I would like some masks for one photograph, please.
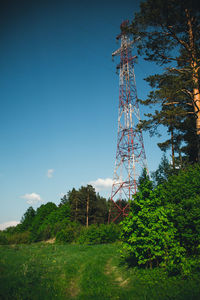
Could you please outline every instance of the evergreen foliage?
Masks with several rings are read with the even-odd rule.
[[[90,185],[85,186],[87,187],[82,186],[78,191],[74,188],[65,195],[64,196],[61,200],[61,206],[65,203],[69,203],[71,211],[71,221],[78,222],[83,225],[86,225],[87,221],[87,202],[88,204],[88,225],[93,224],[99,224],[107,222],[108,212],[107,204],[106,199],[102,197],[98,194],[96,194],[95,189]]]
[[[147,119],[140,124],[145,129],[149,129],[154,133],[158,126],[162,125],[167,127],[170,137],[169,139],[159,145],[162,150],[166,150],[171,145],[173,165],[175,169],[175,160],[174,153],[178,152],[179,163],[181,163],[180,154],[180,150],[185,154],[187,159],[191,162],[200,161],[200,90],[199,86],[200,78],[200,67],[199,63],[200,55],[200,36],[199,32],[200,20],[200,7],[196,0],[189,1],[185,0],[180,0],[176,1],[172,0],[147,0],[140,3],[140,11],[135,14],[132,24],[127,30],[132,33],[134,38],[140,37],[141,41],[137,45],[139,55],[143,54],[146,60],[153,61],[160,65],[166,65],[168,68],[164,70],[164,74],[159,74],[151,75],[146,79],[154,90],[149,95],[148,99],[141,102],[149,106],[157,104],[155,111],[146,115]]]
[[[146,106],[152,106],[156,108],[153,112],[146,114],[147,119],[141,121],[139,128],[150,131],[150,135],[156,135],[160,136],[159,129],[162,126],[166,127],[169,138],[163,142],[157,144],[162,151],[171,150],[172,163],[174,170],[177,166],[181,166],[188,161],[193,163],[197,161],[198,151],[195,124],[195,114],[194,116],[190,97],[182,92],[186,87],[190,88],[191,82],[184,77],[179,75],[173,75],[169,72],[166,72],[161,75],[152,75],[146,78],[146,80],[154,90],[149,93],[148,97],[145,101],[140,100],[140,103]]]
[[[161,161],[156,171],[154,172],[152,172],[152,177],[155,185],[159,185],[162,184],[168,180],[168,178],[176,172],[176,170],[174,170],[172,166],[169,162],[166,156],[162,156]]]

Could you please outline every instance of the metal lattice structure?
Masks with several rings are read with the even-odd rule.
[[[111,205],[108,222],[115,222],[119,217],[121,218],[128,215],[129,204],[123,205],[123,200],[128,200],[132,198],[132,195],[136,193],[137,189],[137,182],[143,168],[147,168],[146,158],[143,140],[142,131],[138,130],[137,126],[140,121],[140,116],[138,104],[134,70],[134,64],[136,57],[132,55],[134,41],[131,41],[126,31],[129,22],[127,20],[121,24],[121,34],[116,38],[121,40],[121,46],[119,49],[112,53],[112,57],[119,56],[120,58],[120,62],[117,66],[117,70],[119,71],[119,101],[118,124],[118,128],[117,149],[111,197]]]

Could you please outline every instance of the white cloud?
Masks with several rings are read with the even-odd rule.
[[[10,221],[2,223],[0,225],[0,230],[3,230],[7,228],[8,227],[15,226],[21,222],[18,221]]]
[[[37,204],[38,202],[42,202],[42,199],[40,195],[36,193],[32,193],[30,194],[26,194],[20,197],[22,198],[28,201],[27,202],[27,203],[32,205],[33,204]]]
[[[50,178],[54,177],[53,176],[54,169],[48,169],[47,173],[47,177]]]
[[[89,184],[90,184],[95,188],[97,192],[104,190],[110,189],[112,187],[113,181],[111,178],[106,178],[104,179],[100,178],[94,181],[90,181]]]

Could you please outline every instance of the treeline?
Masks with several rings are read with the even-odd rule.
[[[61,202],[58,206],[54,203],[50,202],[43,204],[35,210],[31,207],[29,207],[22,217],[21,222],[17,226],[8,228],[0,233],[0,243],[4,244],[29,243],[43,241],[50,239],[56,239],[56,241],[69,243],[73,242],[84,243],[95,243],[114,242],[119,236],[119,227],[116,225],[107,225],[109,209],[111,202],[100,196],[90,184],[85,187],[83,185],[78,191],[74,188],[61,198]]]
[[[130,210],[129,215],[119,224],[107,224],[107,219],[110,207],[110,200],[100,197],[91,186],[81,187],[79,190],[73,189],[64,196],[58,206],[51,202],[41,205],[36,211],[30,206],[23,216],[20,223],[16,227],[12,227],[0,232],[0,243],[5,244],[28,243],[44,241],[52,239],[59,243],[97,244],[114,242],[120,239],[122,256],[130,265],[135,266],[148,268],[161,267],[167,270],[170,275],[180,274],[181,273],[185,276],[195,272],[199,272],[200,256],[200,164],[189,165],[185,168],[174,170],[172,166],[164,156],[158,168],[152,175],[151,180],[145,169],[139,179],[138,186],[138,191],[129,202]]]

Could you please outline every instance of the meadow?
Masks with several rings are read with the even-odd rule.
[[[68,245],[41,243],[37,243],[29,245],[10,245],[0,246],[0,299],[19,299],[26,300],[39,299],[86,299],[105,300],[109,299],[140,300],[150,299],[155,300],[165,299],[184,300],[200,299],[200,279],[198,274],[185,278],[178,276],[173,276],[169,277],[162,268],[156,268],[152,270],[146,269],[131,268],[120,259],[119,244],[87,245]]]

